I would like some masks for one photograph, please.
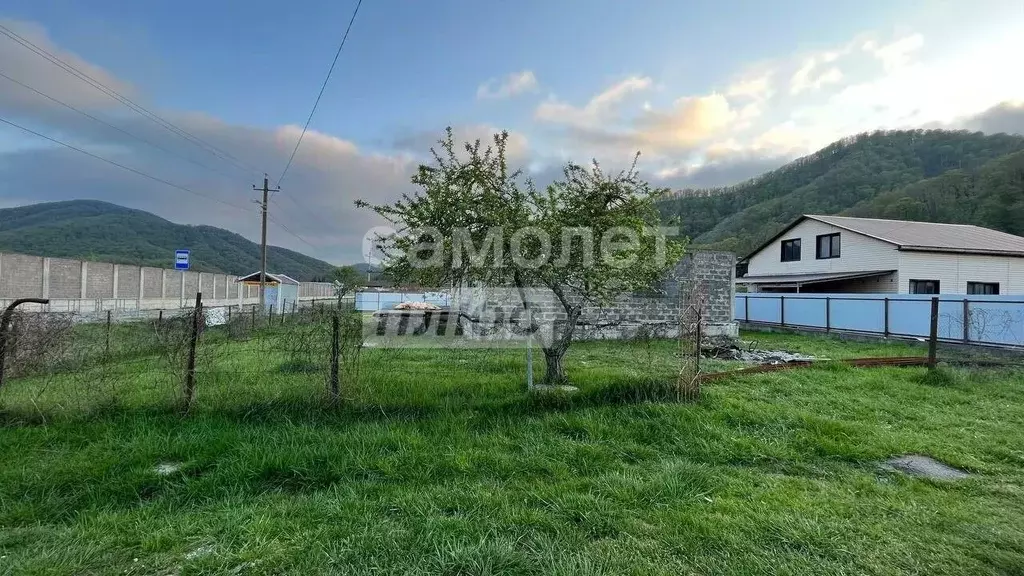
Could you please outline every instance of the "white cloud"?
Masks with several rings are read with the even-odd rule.
[[[539,120],[555,123],[572,125],[580,127],[594,127],[614,112],[616,106],[632,93],[645,91],[651,88],[653,81],[648,77],[632,76],[614,84],[593,97],[581,108],[553,99],[540,103],[535,112],[535,117]]]
[[[867,40],[862,47],[865,52],[869,53],[882,62],[885,71],[890,72],[907,65],[910,61],[912,54],[920,50],[924,44],[924,37],[920,34],[914,34],[880,46],[876,40]]]
[[[716,93],[678,98],[666,109],[659,109],[647,102],[631,116],[622,116],[620,105],[630,94],[650,89],[654,82],[649,77],[632,76],[613,85],[594,96],[581,108],[555,100],[544,102],[535,110],[535,119],[564,128],[575,149],[584,150],[588,155],[612,154],[621,155],[630,154],[638,150],[646,154],[663,154],[675,150],[689,149],[710,138],[730,124],[738,116],[724,95]]]
[[[830,66],[826,68],[823,65],[833,62],[838,58],[839,54],[835,52],[827,52],[819,55],[808,57],[792,77],[790,83],[790,93],[795,96],[804,92],[820,90],[823,86],[840,82],[843,78],[843,74],[837,66]]]
[[[512,73],[500,79],[492,79],[482,84],[478,87],[477,94],[477,99],[500,99],[509,98],[524,93],[534,91],[538,88],[538,83],[534,73],[528,69],[523,71]]]
[[[651,148],[660,149],[689,148],[714,136],[729,125],[738,115],[730,106],[726,98],[720,94],[712,94],[704,96],[679,98],[668,111],[652,111],[645,114],[637,121],[635,134],[637,142]]]
[[[431,148],[436,148],[440,139],[445,135],[441,129],[436,131],[418,131],[403,135],[396,139],[394,143],[395,148],[409,153],[423,161],[431,161],[429,152]],[[460,147],[456,152],[461,154],[463,150],[460,146],[464,143],[471,143],[480,140],[482,148],[493,144],[495,135],[503,132],[500,128],[487,124],[466,124],[453,126],[452,130],[456,145]],[[506,155],[509,160],[516,163],[528,159],[531,153],[528,140],[525,134],[512,130],[506,130],[509,134],[506,143]]]
[[[766,73],[740,78],[728,86],[725,93],[729,98],[739,98],[759,100],[764,99],[771,96],[773,72],[766,72]]]

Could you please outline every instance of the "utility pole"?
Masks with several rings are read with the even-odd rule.
[[[253,189],[257,191],[262,191],[261,214],[262,212],[261,239],[261,258],[260,273],[259,306],[261,311],[265,310],[265,298],[267,255],[267,230],[268,208],[268,193],[280,191],[280,187],[273,189],[269,188],[269,181],[266,173],[264,176],[262,190],[253,184]]]

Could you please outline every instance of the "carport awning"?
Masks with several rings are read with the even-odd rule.
[[[881,270],[877,271],[851,272],[804,274],[767,275],[757,276],[747,276],[735,279],[737,284],[756,284],[761,286],[778,287],[797,287],[803,285],[875,277],[894,273],[896,270]]]

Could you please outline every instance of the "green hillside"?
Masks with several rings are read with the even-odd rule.
[[[951,170],[937,177],[923,180],[899,190],[884,193],[860,203],[845,211],[843,215],[910,220],[973,224],[1001,230],[1013,234],[1024,236],[1024,150],[992,160],[976,171]]]
[[[0,251],[172,268],[174,249],[190,248],[193,270],[219,272],[239,275],[259,270],[260,252],[259,245],[237,234],[216,227],[182,225],[173,223],[149,213],[99,201],[76,200],[63,202],[43,203],[0,210]],[[328,276],[334,267],[328,263],[287,249],[271,246],[268,250],[268,269],[305,281]]]
[[[914,130],[869,133],[843,139],[817,152],[741,184],[726,188],[681,191],[661,205],[664,215],[679,218],[684,234],[692,238],[695,244],[731,250],[742,256],[804,213],[836,214],[845,213],[861,216],[906,218],[972,223],[1020,234],[1023,191],[1020,175],[1021,155],[1013,153],[1024,151],[1024,137],[1002,134],[988,135],[963,131]]]

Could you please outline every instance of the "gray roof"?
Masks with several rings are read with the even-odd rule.
[[[1024,238],[995,230],[972,225],[893,220],[815,215],[807,215],[806,217],[849,230],[893,244],[904,250],[943,251],[965,253],[990,254],[1007,254],[1024,255]]]
[[[274,274],[267,272],[269,273],[265,273],[266,279],[271,282],[275,282],[279,284],[291,284],[296,285],[300,283],[296,280],[283,274]],[[236,282],[248,282],[259,281],[260,272],[257,271],[250,274],[236,278]]]

